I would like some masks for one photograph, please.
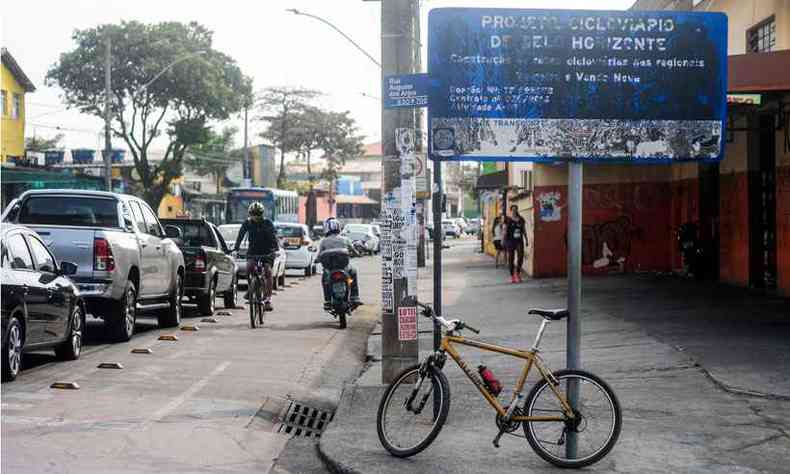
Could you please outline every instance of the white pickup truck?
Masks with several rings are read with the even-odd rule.
[[[116,341],[127,341],[132,337],[138,312],[155,312],[160,326],[167,327],[180,325],[184,282],[184,257],[173,239],[180,236],[180,229],[167,227],[167,233],[147,203],[133,196],[97,191],[67,190],[26,191],[8,206],[3,215],[3,221],[25,225],[36,232],[59,260],[77,263],[78,270],[71,278],[77,286],[90,314],[103,319],[107,330]]]

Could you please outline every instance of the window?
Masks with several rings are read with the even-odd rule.
[[[69,196],[36,196],[25,200],[19,216],[19,222],[23,224],[60,225],[119,228],[117,201],[111,199]]]
[[[38,270],[42,272],[47,272],[54,273],[56,268],[55,259],[41,241],[32,236],[28,236],[28,243],[35,259]]]
[[[139,232],[147,233],[147,228],[139,205],[136,201],[129,204],[133,213],[136,226]]]
[[[145,229],[147,229],[146,233],[154,236],[163,237],[163,233],[157,218],[156,217],[147,205],[140,204],[140,206],[146,226]]]
[[[521,187],[526,191],[532,191],[533,187],[532,178],[533,180],[533,175],[531,170],[522,170],[521,173]]]
[[[747,31],[747,51],[753,53],[773,51],[776,46],[776,30],[775,17],[772,16],[767,19],[759,23]]]
[[[8,238],[8,248],[7,250],[10,254],[12,260],[11,263],[11,268],[23,270],[33,270],[33,262],[27,246],[22,235],[17,233]]]
[[[0,92],[0,98],[2,101],[2,116],[7,116],[8,114],[7,92],[7,91],[3,90],[1,91]]]
[[[21,112],[21,95],[17,93],[13,93],[13,98],[11,118],[14,119],[19,119]]]

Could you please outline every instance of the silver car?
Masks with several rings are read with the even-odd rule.
[[[285,285],[286,254],[281,241],[278,238],[278,251],[272,268],[273,284],[273,288],[277,290]],[[240,245],[239,251],[235,257],[237,273],[238,278],[243,279],[247,278],[246,256],[248,245],[246,236]],[[233,248],[242,224],[226,224],[217,226],[228,247]]]
[[[185,268],[183,254],[171,238],[181,236],[178,228],[163,228],[155,213],[145,201],[133,196],[97,191],[67,190],[39,190],[25,192],[5,210],[3,219],[9,222],[23,224],[36,232],[58,260],[73,262],[77,265],[77,271],[71,278],[77,286],[90,314],[104,320],[105,326],[115,340],[126,341],[132,337],[138,312],[155,312],[160,326],[168,327],[180,325],[182,309],[181,305],[184,289]]]

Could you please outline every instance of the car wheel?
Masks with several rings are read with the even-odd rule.
[[[216,289],[216,280],[212,280],[210,284],[208,292],[206,294],[199,297],[198,307],[201,314],[209,316],[213,314],[215,309]]]
[[[133,282],[128,281],[121,300],[114,303],[113,308],[113,314],[106,318],[105,323],[113,339],[119,342],[125,342],[131,339],[134,333],[136,318],[136,296],[137,298],[136,288]]]
[[[309,266],[305,267],[304,272],[305,277],[307,277],[311,276],[311,265],[307,265]]]
[[[24,332],[21,324],[19,320],[16,316],[12,316],[8,324],[8,328],[5,339],[2,344],[3,357],[2,364],[2,377],[3,381],[11,381],[15,380],[21,368],[24,343]]]
[[[311,271],[312,275],[316,275],[317,273],[317,266],[314,262],[311,267]]]
[[[183,311],[182,301],[184,291],[182,274],[177,274],[175,286],[169,298],[170,307],[163,312],[159,314],[158,321],[160,327],[174,327],[180,325]]]
[[[71,316],[69,323],[68,330],[69,337],[62,343],[55,347],[55,353],[58,358],[62,360],[75,360],[79,358],[81,353],[85,323],[85,316],[80,304],[76,304]]]
[[[238,278],[234,275],[232,279],[231,285],[230,289],[226,291],[223,295],[223,299],[224,307],[228,309],[236,308],[237,303],[238,283]]]

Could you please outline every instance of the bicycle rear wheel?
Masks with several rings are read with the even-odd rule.
[[[256,298],[258,283],[258,277],[252,277],[248,279],[248,300],[250,316],[250,325],[252,329],[256,328],[257,315],[256,313],[259,309],[256,303]]]
[[[429,446],[437,436],[446,420],[449,409],[450,398],[449,385],[445,376],[439,369],[429,366],[425,374],[420,373],[420,365],[415,365],[402,372],[387,389],[380,402],[377,417],[377,429],[380,442],[395,457],[408,457],[420,452]]]
[[[569,387],[576,386],[577,396],[575,405],[576,421],[556,422],[524,422],[523,427],[527,440],[536,453],[545,460],[557,466],[567,468],[579,468],[595,463],[607,455],[617,441],[621,430],[622,418],[619,402],[613,391],[603,380],[591,373],[580,370],[567,369],[554,372],[554,376],[559,382],[558,388],[567,399]],[[544,378],[533,387],[525,403],[525,416],[563,416],[563,410],[557,397]],[[568,451],[568,436],[572,431],[575,436],[576,448],[574,454]]]
[[[265,313],[263,301],[263,286],[266,285],[265,278],[262,280],[259,276],[258,280],[259,284],[257,286],[256,295],[255,299],[257,307],[257,313],[259,321],[259,326],[263,328],[264,322],[264,313]]]

